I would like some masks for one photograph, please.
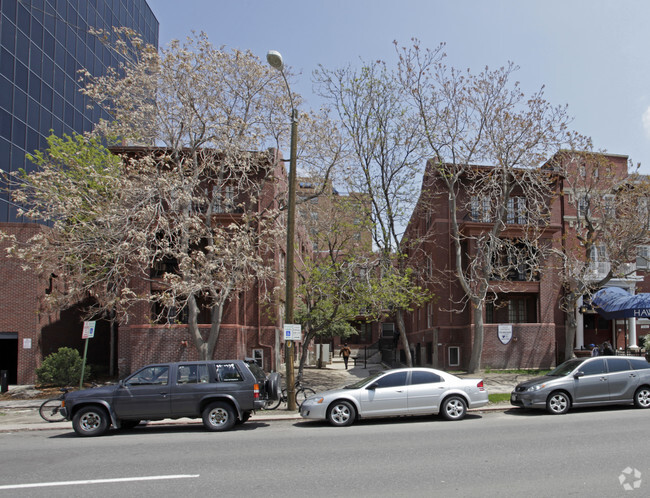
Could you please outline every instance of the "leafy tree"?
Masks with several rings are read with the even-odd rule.
[[[48,221],[52,228],[29,241],[31,254],[47,254],[48,260],[79,265],[64,275],[78,280],[75,290],[93,293],[100,284],[108,292],[99,306],[122,304],[123,318],[128,318],[128,305],[139,300],[152,300],[170,320],[186,312],[191,338],[201,358],[212,358],[217,342],[224,308],[231,299],[257,282],[262,287],[276,275],[269,261],[278,228],[276,204],[272,196],[262,197],[262,192],[274,191],[273,165],[280,158],[270,153],[252,153],[285,134],[288,123],[281,110],[288,108],[286,91],[277,74],[249,52],[213,48],[203,34],[158,52],[125,29],[105,36],[107,43],[124,57],[122,66],[96,79],[86,73],[85,94],[110,114],[112,120],[99,122],[91,135],[61,141],[53,139],[48,153],[34,156],[40,170],[22,175],[23,188],[17,198],[31,218]],[[149,269],[157,265],[164,267],[160,292],[140,296],[124,278],[129,274],[149,279]],[[119,137],[121,158],[117,162],[98,145],[111,142],[110,137]],[[35,258],[24,259],[27,265],[39,264]],[[199,326],[201,321],[208,322],[209,330]],[[96,285],[90,276],[97,270]]]
[[[404,284],[403,278],[410,276],[403,255],[409,249],[399,242],[416,198],[423,154],[418,115],[407,107],[405,89],[397,79],[395,74],[380,61],[365,64],[358,70],[349,66],[341,69],[329,70],[322,67],[314,74],[315,83],[321,96],[325,98],[329,110],[338,117],[345,146],[345,179],[349,189],[367,197],[371,208],[373,243],[378,253],[375,274],[383,281]],[[397,299],[383,303],[385,309],[390,309],[394,312],[408,366],[412,363],[403,317],[404,303],[418,303],[428,298],[421,289],[410,282],[393,289],[393,293],[381,295]]]

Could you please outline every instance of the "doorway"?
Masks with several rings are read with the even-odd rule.
[[[8,384],[17,384],[18,351],[18,334],[10,332],[0,332],[0,371],[7,370],[7,376]]]

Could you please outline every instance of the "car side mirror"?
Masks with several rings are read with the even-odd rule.
[[[367,387],[368,390],[374,390],[378,387],[379,387],[378,383],[374,382],[376,383],[373,383],[368,386]]]
[[[577,379],[585,375],[583,371],[579,371],[574,374],[574,378]]]

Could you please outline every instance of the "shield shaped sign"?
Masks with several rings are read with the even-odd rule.
[[[513,334],[512,325],[498,325],[498,337],[502,344],[507,345],[511,341]]]

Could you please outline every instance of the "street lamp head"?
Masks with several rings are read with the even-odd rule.
[[[283,62],[282,55],[278,52],[274,50],[270,50],[267,54],[266,58],[270,66],[277,70],[282,71],[284,66],[283,67]]]

